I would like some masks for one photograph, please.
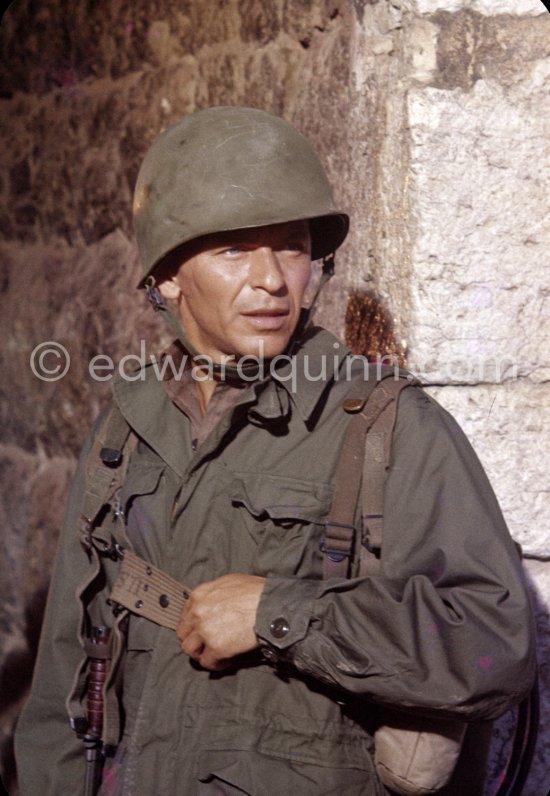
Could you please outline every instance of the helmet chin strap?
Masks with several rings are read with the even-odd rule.
[[[318,285],[309,307],[302,309],[301,315],[295,331],[293,335],[291,344],[292,350],[288,353],[293,353],[294,348],[312,319],[316,304],[321,292],[327,283],[333,277],[335,270],[334,252],[323,258],[322,274]]]
[[[188,338],[180,321],[170,308],[160,292],[153,275],[148,275],[143,284],[148,299],[156,312],[161,312],[163,317],[186,349],[194,359],[205,356],[198,351]],[[310,323],[319,295],[326,284],[334,274],[334,254],[332,253],[323,259],[322,275],[309,308],[302,308],[299,320],[286,352],[289,355],[293,355],[303,334]],[[225,380],[235,382],[242,381],[244,376],[248,382],[260,373],[260,363],[250,362],[238,365],[212,363],[211,368],[214,375],[222,375]]]

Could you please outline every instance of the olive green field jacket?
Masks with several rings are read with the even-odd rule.
[[[346,350],[327,332],[316,328],[289,362],[283,362],[271,378],[250,385],[197,451],[193,449],[188,417],[172,403],[150,365],[136,378],[116,381],[113,398],[138,437],[119,500],[134,551],[191,588],[230,572],[245,572],[267,577],[255,628],[262,648],[236,659],[228,670],[214,673],[201,669],[182,652],[174,632],[133,615],[128,619],[125,659],[120,663],[121,741],[116,756],[107,762],[103,793],[130,796],[166,796],[223,793],[257,796],[360,796],[386,794],[374,771],[372,733],[378,704],[469,721],[494,718],[525,696],[533,681],[535,664],[533,623],[518,556],[484,472],[458,424],[416,385],[402,391],[385,493],[384,535],[380,571],[373,575],[323,581],[320,546],[333,492],[334,469],[349,417],[341,407],[346,397],[365,393],[363,362],[349,363]],[[84,774],[83,747],[70,726],[65,701],[84,656],[78,638],[82,619],[76,593],[89,577],[90,563],[77,535],[89,439],[75,478],[54,570],[32,691],[17,728],[16,747],[21,796],[72,796],[80,792]],[[114,621],[107,600],[117,564],[109,560],[105,584],[97,581],[84,597],[92,620]]]

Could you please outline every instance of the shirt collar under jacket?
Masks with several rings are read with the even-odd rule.
[[[266,364],[267,376],[243,390],[234,407],[251,404],[248,414],[252,422],[258,423],[263,419],[271,420],[288,415],[292,403],[303,421],[307,422],[350,351],[329,332],[319,327],[312,327],[306,332],[292,356],[282,356],[270,367]],[[188,449],[191,443],[190,432],[186,425],[181,423],[181,413],[169,396],[152,363],[132,375],[132,379],[120,377],[113,382],[113,396],[122,413],[137,434],[153,448],[176,473],[183,475],[184,469],[181,452]],[[231,413],[220,421],[218,430],[221,435],[230,422]]]
[[[236,387],[240,391],[245,387],[264,383],[272,378],[277,384],[282,386],[296,407],[304,422],[308,420],[327,384],[331,382],[339,371],[346,356],[350,354],[350,350],[328,331],[319,327],[312,326],[305,331],[300,341],[295,344],[292,356],[285,353],[265,363],[260,379],[252,381],[248,379]],[[162,355],[161,362],[167,357],[171,357],[175,367],[164,369],[164,380],[168,393],[173,399],[177,388],[173,383],[175,379],[175,373],[181,374],[186,382],[191,370],[190,360],[185,360],[185,368],[180,367],[185,352],[179,342],[174,342]],[[288,413],[288,401],[282,398],[279,391],[273,392],[268,390],[260,393],[256,414],[270,420]],[[249,401],[252,393],[248,392],[242,395],[238,403]]]

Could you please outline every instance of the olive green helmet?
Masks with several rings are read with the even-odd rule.
[[[146,277],[172,252],[186,243],[207,234],[242,228],[250,228],[302,219],[310,220],[313,259],[325,257],[337,249],[346,237],[349,224],[348,216],[336,210],[330,186],[318,157],[306,139],[285,120],[257,109],[242,107],[214,107],[186,116],[165,131],[154,141],[145,157],[138,175],[134,200],[134,221],[137,240]]]

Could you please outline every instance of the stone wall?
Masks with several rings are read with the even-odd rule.
[[[108,394],[109,384],[89,378],[88,363],[95,354],[108,354],[116,363],[128,352],[154,351],[166,336],[134,289],[140,271],[129,219],[132,188],[142,154],[159,130],[184,113],[213,104],[247,104],[285,115],[315,143],[336,189],[338,202],[352,212],[352,233],[338,260],[338,275],[320,305],[320,321],[342,334],[348,292],[360,290],[390,311],[400,345],[407,346],[409,363],[465,427],[490,475],[512,531],[528,556],[549,557],[547,479],[550,314],[544,272],[550,239],[547,204],[550,163],[550,17],[539,0],[221,0],[108,0],[104,2],[16,0],[4,15],[0,31],[0,120],[5,167],[0,175],[2,380],[0,390],[2,517],[7,557],[0,589],[0,623],[6,635],[0,653],[4,777],[12,784],[10,734],[28,684],[55,543],[70,475],[87,428]],[[544,761],[550,746],[547,614],[550,588],[548,562],[526,560],[541,632],[543,707],[539,745],[525,796],[543,796],[549,784]],[[31,351],[48,340],[64,346],[71,364],[62,380],[41,381],[30,368]],[[44,354],[42,364],[52,371],[63,363],[61,349]],[[510,732],[506,718],[498,727],[498,742]]]

